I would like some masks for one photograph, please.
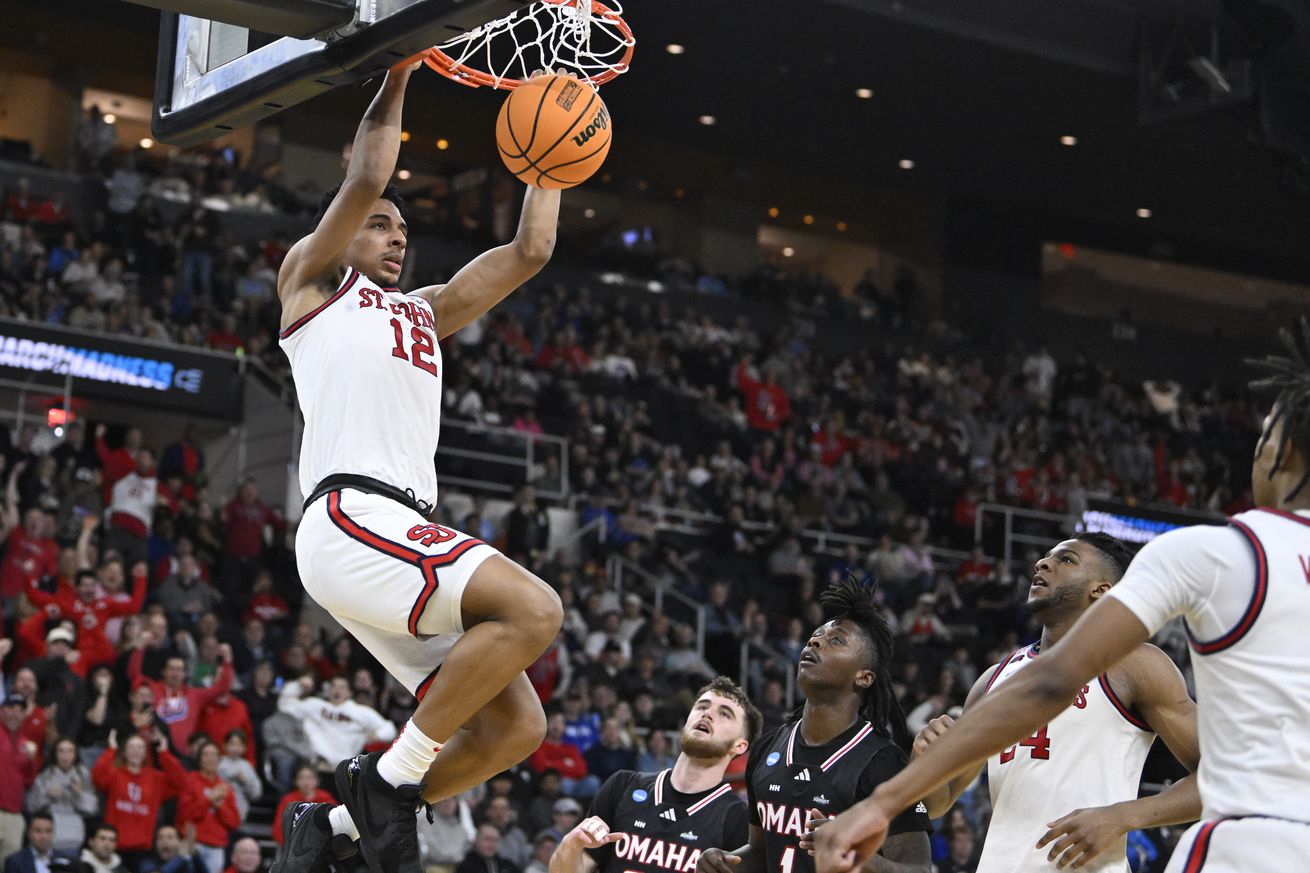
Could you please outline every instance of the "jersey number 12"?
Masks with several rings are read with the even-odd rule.
[[[429,359],[435,351],[432,338],[425,330],[417,326],[412,327],[409,332],[412,339],[412,344],[407,354],[405,347],[404,329],[399,319],[393,318],[389,320],[394,332],[395,344],[392,350],[392,355],[397,358],[408,361],[414,366],[437,377],[438,373],[436,363]]]

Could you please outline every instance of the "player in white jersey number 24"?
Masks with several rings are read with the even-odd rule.
[[[1197,784],[1203,808],[1202,821],[1190,828],[1176,847],[1166,873],[1261,873],[1306,868],[1310,853],[1310,649],[1305,642],[1310,620],[1310,411],[1310,324],[1301,318],[1294,331],[1281,332],[1289,354],[1259,362],[1269,375],[1252,386],[1278,391],[1256,445],[1250,478],[1257,509],[1232,518],[1226,527],[1203,525],[1168,531],[1150,542],[1136,555],[1122,580],[1080,618],[1060,644],[982,700],[927,750],[869,798],[820,830],[817,853],[822,873],[846,873],[877,849],[894,814],[993,754],[1023,741],[1066,709],[1082,687],[1132,654],[1171,617],[1182,616],[1189,636],[1197,690],[1200,757]]]
[[[398,288],[409,241],[402,200],[389,183],[400,151],[403,94],[416,63],[405,62],[390,71],[358,127],[344,181],[328,198],[314,231],[293,245],[280,269],[277,289],[283,309],[280,344],[288,356],[305,420],[300,485],[308,497],[295,544],[304,588],[420,700],[413,715],[389,750],[342,761],[335,774],[342,806],[292,804],[281,824],[287,840],[272,873],[316,873],[332,858],[352,854],[355,840],[372,873],[421,873],[415,814],[418,804],[452,796],[525,759],[545,737],[545,714],[523,672],[555,638],[563,617],[558,597],[545,583],[474,538],[429,521],[436,496],[435,455],[440,423],[442,362],[438,343],[483,314],[544,267],[554,247],[560,192],[528,189],[515,240],[484,253],[456,273],[449,283],[402,293]]]
[[[1202,811],[1193,773],[1156,796],[1137,798],[1143,764],[1157,733],[1188,770],[1194,770],[1199,756],[1195,710],[1178,669],[1158,647],[1144,643],[1107,672],[1083,685],[1069,708],[1027,738],[987,759],[992,814],[977,873],[1048,873],[1066,867],[1097,873],[1127,873],[1126,835],[1129,830],[1197,821]],[[1105,533],[1083,533],[1056,545],[1036,563],[1025,610],[1044,624],[1040,641],[1012,653],[980,676],[966,699],[966,712],[1054,648],[1083,613],[1114,587],[1126,569],[1133,554],[1127,545]],[[953,779],[925,799],[929,816],[943,816],[977,775],[976,768]],[[915,739],[914,758],[922,755],[954,725],[948,715],[931,720]]]

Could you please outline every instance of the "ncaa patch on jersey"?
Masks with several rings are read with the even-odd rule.
[[[647,791],[643,789],[637,789],[633,791],[631,796],[634,801],[640,803],[645,801],[649,796]]]
[[[775,765],[780,759],[780,753],[774,752],[767,757],[766,761],[766,765],[771,766]]]

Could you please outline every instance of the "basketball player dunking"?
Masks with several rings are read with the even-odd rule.
[[[1290,354],[1260,362],[1272,374],[1253,386],[1279,390],[1253,454],[1252,487],[1257,509],[1233,517],[1227,527],[1196,526],[1168,532],[1149,542],[1134,559],[1121,581],[1084,614],[1056,647],[988,695],[925,752],[869,798],[818,831],[818,860],[822,873],[845,873],[876,851],[896,813],[997,752],[1020,741],[1067,709],[1081,688],[1131,654],[1172,616],[1184,616],[1194,656],[1201,758],[1197,777],[1204,819],[1189,829],[1177,846],[1165,873],[1260,873],[1304,868],[1310,855],[1310,648],[1305,641],[1310,622],[1310,425],[1310,325],[1303,318],[1292,333],[1281,334]]]
[[[850,578],[825,590],[819,598],[835,617],[811,633],[797,666],[797,683],[807,698],[801,715],[762,737],[751,749],[746,772],[751,821],[748,843],[733,851],[711,849],[702,854],[696,873],[815,873],[808,841],[815,825],[852,805],[905,766],[910,739],[889,675],[895,637],[872,603],[872,592]],[[877,873],[927,873],[931,868],[928,816],[921,807],[903,814],[891,826],[892,837],[864,869]]]
[[[475,538],[427,520],[438,492],[434,463],[439,433],[443,368],[438,342],[480,316],[541,269],[553,251],[559,192],[529,189],[515,240],[478,256],[445,284],[404,293],[396,288],[406,256],[407,230],[400,197],[388,185],[399,154],[403,94],[415,64],[391,69],[358,128],[345,179],[329,196],[314,231],[291,248],[278,274],[278,293],[283,308],[280,343],[289,359],[305,422],[299,470],[301,489],[308,497],[295,543],[303,586],[421,702],[389,750],[342,761],[335,773],[342,806],[292,805],[282,824],[287,838],[277,873],[309,873],[326,862],[330,843],[356,837],[372,873],[421,873],[416,831],[416,805],[454,795],[525,759],[544,738],[545,714],[523,672],[555,638],[563,616],[558,598],[546,584]]]
[[[760,733],[763,717],[734,682],[721,676],[701,689],[681,731],[680,752],[672,768],[658,773],[618,772],[605,781],[593,801],[588,816],[566,835],[550,861],[550,873],[690,873],[694,871],[700,855],[708,848],[741,845],[748,836],[748,809],[723,778],[730,761],[747,750]]]
[[[1196,821],[1202,811],[1191,776],[1155,796],[1137,799],[1142,767],[1157,733],[1180,761],[1193,771],[1198,756],[1195,709],[1179,671],[1161,650],[1145,642],[1117,664],[1080,688],[1071,706],[1027,738],[987,760],[992,816],[977,871],[981,873],[1047,873],[1068,866],[1098,873],[1127,873],[1126,834],[1132,829]],[[980,676],[965,701],[966,713],[987,693],[993,693],[1054,648],[1083,613],[1116,585],[1131,560],[1131,550],[1122,542],[1104,533],[1085,533],[1058,544],[1038,561],[1025,610],[1043,621],[1041,640],[1012,654]],[[977,769],[960,775],[924,799],[931,817],[942,817],[977,774]],[[947,734],[953,722],[948,715],[933,719],[915,739],[915,758]]]

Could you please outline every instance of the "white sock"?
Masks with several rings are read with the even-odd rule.
[[[421,783],[441,747],[440,743],[426,736],[411,719],[404,727],[392,746],[382,755],[377,764],[377,773],[392,786]]]
[[[329,811],[328,817],[331,825],[333,835],[346,834],[353,840],[360,840],[360,835],[345,805],[337,805]]]

